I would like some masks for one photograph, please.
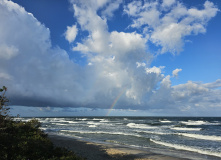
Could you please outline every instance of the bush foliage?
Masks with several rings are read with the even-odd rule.
[[[2,94],[0,96],[0,113],[1,117],[0,118],[3,118],[1,120],[5,119],[8,115],[9,109],[7,106],[7,104],[9,101],[5,96],[5,94],[7,90],[7,89],[4,85],[1,89],[0,87],[0,92],[2,92]]]
[[[0,111],[0,159],[3,160],[83,160],[82,158],[78,157],[72,152],[67,150],[67,149],[55,147],[54,146],[47,136],[43,131],[39,129],[40,125],[39,121],[35,119],[27,122],[18,121],[14,121],[8,117],[8,113],[9,109],[8,109],[6,104],[8,100],[5,96],[5,92],[7,91],[7,87],[3,87],[0,91],[4,93],[0,97],[1,102]]]

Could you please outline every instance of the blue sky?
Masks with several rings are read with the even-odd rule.
[[[107,115],[140,116],[220,116],[221,112],[221,62],[221,37],[221,16],[220,12],[221,4],[219,0],[204,1],[200,0],[187,0],[183,1],[167,0],[150,1],[96,0],[84,1],[36,0],[15,0],[11,1],[0,0],[0,84],[8,87],[7,95],[9,98],[12,115],[20,114],[22,116],[103,116]]]

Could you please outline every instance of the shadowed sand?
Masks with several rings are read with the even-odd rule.
[[[178,158],[165,155],[161,154],[158,154],[150,152],[132,148],[129,148],[121,146],[108,144],[104,144],[88,142],[71,138],[55,135],[49,135],[49,137],[54,144],[55,146],[64,147],[72,151],[76,154],[88,160],[188,160],[186,159]]]

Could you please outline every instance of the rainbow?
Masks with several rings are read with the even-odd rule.
[[[125,92],[127,88],[125,87],[119,94],[115,99],[107,113],[106,116],[110,116],[109,115],[113,109],[120,98],[124,93]]]

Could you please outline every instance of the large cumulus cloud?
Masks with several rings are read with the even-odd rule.
[[[134,1],[125,6],[125,13],[133,18],[133,24],[131,24],[131,27],[136,28],[144,27],[144,32],[150,37],[149,40],[156,45],[161,47],[160,53],[162,54],[168,52],[172,52],[170,53],[176,54],[180,53],[183,49],[184,41],[186,37],[192,35],[196,35],[200,33],[206,33],[206,26],[209,20],[216,15],[218,9],[212,2],[206,1],[203,9],[192,8],[188,8],[183,4],[179,1],[169,0],[164,0],[162,4],[158,1],[146,1],[143,6],[141,1]]]
[[[139,1],[135,1],[125,5],[123,14],[127,14],[134,22],[128,27],[138,28],[142,27],[142,32],[127,32],[109,31],[107,22],[114,16],[114,11],[118,9],[122,1],[117,1],[113,2],[107,0],[87,1],[69,1],[73,6],[74,16],[77,20],[76,24],[71,27],[67,27],[65,34],[66,38],[73,46],[73,52],[77,51],[86,57],[88,65],[82,66],[70,59],[68,53],[57,46],[51,46],[50,30],[41,23],[30,13],[26,12],[24,8],[10,1],[4,0],[0,0],[0,84],[8,86],[9,90],[8,95],[11,100],[11,105],[19,105],[44,107],[44,106],[105,108],[109,108],[116,98],[121,95],[118,103],[117,108],[146,109],[163,109],[167,108],[185,111],[198,106],[220,107],[220,89],[221,85],[220,80],[210,83],[205,84],[197,82],[189,82],[175,86],[171,86],[171,78],[176,77],[181,69],[174,68],[172,75],[163,75],[164,66],[150,66],[154,56],[148,49],[148,44],[152,43],[161,47],[160,53],[170,52],[173,54],[178,53],[182,50],[185,36],[194,35],[201,33],[205,33],[207,23],[211,18],[215,16],[218,10],[211,2],[206,1],[203,9],[199,10],[195,8],[188,9],[182,3],[171,0],[165,0],[161,3],[157,2],[145,2],[144,4]],[[81,31],[85,31],[89,34],[82,38],[81,42],[74,42],[77,35]]]

